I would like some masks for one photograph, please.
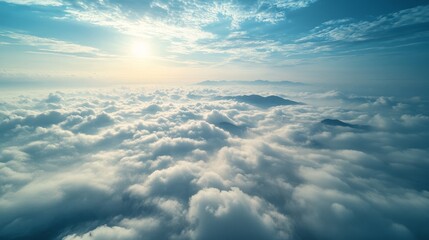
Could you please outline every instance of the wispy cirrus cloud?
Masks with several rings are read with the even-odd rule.
[[[129,34],[144,34],[159,33],[160,30],[156,31],[149,26],[153,25],[165,28],[169,34],[168,29],[177,28],[177,33],[189,28],[196,32],[201,31],[210,32],[207,30],[203,30],[202,27],[214,23],[227,20],[230,29],[237,29],[245,21],[252,20],[258,22],[275,23],[285,19],[285,11],[306,7],[317,0],[302,0],[264,1],[266,0],[244,2],[238,1],[181,1],[177,0],[173,1],[153,0],[135,6],[122,1],[107,1],[97,2],[81,1],[76,3],[72,2],[68,4],[66,11],[68,17],[75,20],[82,21],[97,25],[110,26]],[[202,36],[204,37],[210,37],[210,35]],[[177,37],[181,37],[180,33]],[[185,34],[189,31],[184,31]]]
[[[234,29],[239,28],[241,23],[250,20],[258,22],[275,23],[285,19],[285,12],[305,7],[318,0],[286,0],[268,1],[264,0],[248,1],[225,1],[221,0],[213,1],[202,1],[176,0],[172,1],[158,0],[153,0],[139,6],[142,8],[132,9],[138,12],[139,10],[154,11],[150,15],[171,23],[178,24],[183,24],[197,27],[202,26],[223,20],[230,20],[229,27]],[[120,1],[111,1],[111,3],[116,3],[126,9],[128,8],[127,4]]]
[[[268,4],[279,8],[294,9],[296,9],[306,7],[313,3],[317,1],[318,0],[276,0],[274,1],[264,0],[259,1],[264,4]]]
[[[156,41],[163,41],[168,56],[164,58],[180,59],[183,55],[200,54],[213,54],[221,57],[214,60],[218,64],[237,60],[251,62],[265,62],[270,58],[272,53],[281,52],[285,49],[291,49],[291,45],[285,46],[276,39],[264,38],[253,40],[248,38],[246,29],[240,30],[241,24],[248,21],[265,24],[275,24],[285,19],[285,13],[308,6],[315,1],[301,1],[290,0],[286,1],[253,1],[249,2],[221,1],[208,2],[204,1],[154,1],[138,5],[133,9],[126,3],[119,1],[101,2],[77,2],[67,7],[65,11],[65,18],[84,22],[96,25],[110,27],[126,35],[152,39]],[[224,35],[210,29],[210,25],[226,21],[225,27],[230,34]],[[229,37],[239,32],[240,37]],[[303,49],[297,46],[297,52]],[[202,63],[208,61],[196,61]]]
[[[56,53],[80,56],[101,56],[102,54],[99,49],[92,47],[69,42],[50,38],[40,37],[24,33],[6,31],[4,32],[0,32],[0,36],[8,40],[7,42],[8,44],[19,45],[34,47],[35,51],[47,53]]]
[[[4,2],[21,5],[34,5],[51,6],[59,6],[63,5],[62,1],[60,0],[0,0],[0,2]]]
[[[166,54],[163,58],[179,60],[192,55],[194,59],[188,61],[198,64],[225,64],[233,62],[245,62],[267,64],[276,59],[278,64],[296,63],[295,59],[310,55],[321,54],[325,56],[333,56],[340,52],[346,54],[362,50],[367,51],[367,46],[344,49],[338,42],[348,43],[356,41],[374,40],[379,41],[398,41],[406,37],[410,38],[409,33],[424,33],[425,29],[417,26],[429,22],[428,10],[429,6],[420,6],[380,16],[372,20],[358,21],[351,19],[335,19],[324,23],[312,30],[304,37],[286,40],[265,33],[260,36],[250,35],[249,28],[242,28],[243,23],[264,24],[280,24],[286,20],[286,14],[290,11],[309,6],[316,1],[311,0],[305,1],[253,1],[249,2],[221,1],[208,2],[202,1],[165,1],[155,0],[144,4],[137,4],[133,9],[126,3],[118,1],[101,2],[79,2],[71,5],[65,10],[66,18],[72,19],[96,25],[111,27],[124,34],[139,37],[162,41]],[[211,29],[212,24],[221,24],[226,33]],[[194,57],[199,54],[206,56],[215,56],[210,60]],[[371,47],[381,49],[379,45]],[[285,61],[279,57],[289,58]]]
[[[120,57],[127,58],[131,55],[127,49],[135,42],[142,42],[153,47],[153,59],[165,63],[205,66],[216,66],[233,63],[259,64],[263,66],[275,66],[294,65],[312,58],[314,59],[366,52],[373,50],[386,51],[425,42],[428,36],[427,30],[429,6],[419,6],[383,14],[376,17],[362,16],[358,18],[333,19],[323,23],[317,23],[308,28],[299,28],[300,22],[294,22],[293,15],[296,15],[296,10],[315,6],[316,0],[277,0],[273,1],[263,0],[246,1],[232,0],[202,1],[180,0],[123,1],[117,0],[91,1],[80,1],[62,0],[57,2],[62,4],[51,18],[56,24],[75,22],[88,26],[95,27],[103,31],[109,29],[110,33],[120,37],[123,42],[107,49],[106,44],[91,44],[107,52],[113,52]],[[101,54],[94,49],[63,41],[59,37],[48,43],[43,48],[44,53],[65,52],[76,54]],[[8,1],[17,3],[38,4],[48,3],[51,1]],[[34,47],[30,41],[20,41]],[[31,42],[39,42],[39,48],[41,40],[32,39]],[[364,44],[351,44],[357,42]]]
[[[403,10],[389,14],[380,16],[372,20],[362,21],[353,21],[353,19],[343,19],[333,20],[326,22],[312,30],[312,33],[305,37],[298,39],[297,42],[316,41],[335,41],[352,42],[372,40],[393,40],[424,32],[428,33],[427,24],[429,24],[429,5],[425,5]],[[418,26],[410,31],[401,31],[403,27],[408,27],[410,26]],[[418,27],[421,24],[426,24],[426,26]]]

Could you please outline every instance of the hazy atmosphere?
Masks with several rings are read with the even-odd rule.
[[[224,0],[210,1],[188,0],[96,0],[0,0],[0,239],[129,240],[152,239],[168,240],[255,239],[291,240],[374,239],[429,239],[429,140],[429,0],[383,0]]]

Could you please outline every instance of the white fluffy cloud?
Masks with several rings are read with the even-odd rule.
[[[123,88],[110,90],[67,91],[2,98],[0,105],[0,239],[24,239],[29,237],[43,239],[393,239],[423,239],[428,237],[429,182],[426,176],[429,166],[428,123],[427,102],[421,98],[399,99],[388,97],[371,97],[349,96],[338,92],[316,93],[289,92],[287,98],[283,89],[253,89],[157,88],[132,89]],[[263,108],[220,96],[236,96],[255,93],[267,96],[272,94],[307,104]],[[368,126],[363,128],[324,124],[322,119],[338,119],[354,126]]]

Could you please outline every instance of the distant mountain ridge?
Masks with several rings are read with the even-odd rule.
[[[298,86],[305,85],[304,83],[289,81],[280,81],[260,80],[249,81],[231,80],[232,81],[226,80],[206,80],[208,81],[204,81],[196,83],[196,85],[213,86],[235,85],[240,85],[261,86],[268,85],[279,86]]]
[[[281,97],[273,95],[265,97],[263,96],[257,95],[253,94],[255,95],[249,95],[231,96],[223,97],[223,99],[226,99],[233,100],[250,104],[259,107],[264,108],[268,108],[276,106],[293,105],[298,105],[303,103],[296,102],[291,100],[285,99]]]

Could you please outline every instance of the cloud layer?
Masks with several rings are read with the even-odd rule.
[[[312,93],[288,92],[286,96],[284,89],[246,88],[239,90],[194,87],[190,88],[169,88],[115,89],[55,92],[3,98],[0,105],[0,239],[23,239],[31,237],[41,239],[419,239],[428,238],[429,182],[426,176],[429,166],[428,102],[422,98],[400,99],[389,97],[350,96],[337,92]],[[275,95],[307,104],[261,108],[226,96],[241,96],[250,94]],[[320,122],[324,119],[337,119],[358,126],[370,126],[362,129]]]

